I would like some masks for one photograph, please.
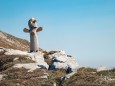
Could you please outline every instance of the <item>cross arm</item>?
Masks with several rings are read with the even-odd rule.
[[[29,29],[25,28],[24,27],[23,32],[28,33],[29,33]]]
[[[41,27],[37,28],[36,32],[42,31],[43,29],[44,28]]]

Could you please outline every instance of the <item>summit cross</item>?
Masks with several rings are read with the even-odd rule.
[[[28,22],[29,29],[25,28],[22,30],[26,33],[30,33],[30,52],[38,52],[39,50],[38,43],[38,39],[37,32],[42,31],[44,29],[42,27],[38,27],[36,22],[38,21],[34,18],[31,18]]]

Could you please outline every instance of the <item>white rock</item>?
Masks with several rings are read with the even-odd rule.
[[[98,73],[100,71],[108,70],[110,69],[104,66],[101,66],[97,68]]]
[[[29,54],[25,51],[18,50],[10,49],[5,49],[6,53],[5,51],[5,55],[26,55]]]
[[[43,54],[38,54],[40,53],[32,52],[34,53],[29,53],[27,54],[28,58],[36,62],[44,62],[44,59]]]
[[[25,51],[16,50],[12,49],[0,48],[0,51],[5,51],[5,55],[26,55],[26,57],[24,57],[32,60],[36,62],[34,63],[28,63],[20,64],[16,64],[12,67],[20,68],[24,67],[25,68],[30,70],[28,71],[32,71],[38,68],[44,68],[48,69],[49,67],[49,66],[44,60],[43,54],[41,53],[36,53],[38,52],[32,53],[28,53]],[[19,58],[15,58],[14,61],[17,61],[18,59]]]
[[[65,63],[55,62],[51,65],[54,65],[56,69],[67,69],[68,67],[69,66]]]
[[[64,76],[67,78],[69,78],[75,74],[77,72],[73,72]]]
[[[65,52],[63,51],[64,53],[62,53],[62,51],[55,53],[54,54],[50,55],[50,59],[52,59],[53,60],[52,66],[51,66],[52,68],[51,69],[53,68],[56,68],[56,69],[67,69],[69,66],[72,70],[76,70],[78,68],[78,65],[75,58],[73,57],[72,56],[70,57],[68,55],[65,54]],[[53,67],[52,66],[53,66]]]
[[[26,55],[26,57],[24,57],[32,60],[36,62],[34,63],[20,64],[16,64],[13,66],[19,68],[23,67],[27,69],[29,69],[29,71],[32,71],[38,68],[44,68],[48,69],[49,67],[49,66],[44,60],[43,53],[38,53],[36,52],[32,53],[28,53],[25,51],[15,50],[11,49],[7,49],[3,48],[5,49],[1,49],[1,52],[3,50],[7,51],[5,53],[5,55]],[[49,54],[50,58],[51,60],[52,58],[52,62],[53,62],[51,66],[52,68],[52,66],[57,69],[67,69],[69,66],[72,70],[72,71],[77,69],[78,67],[78,65],[75,58],[71,56],[66,55],[65,52],[66,51],[56,51],[58,52],[50,55]],[[13,59],[16,60],[18,59]]]
[[[41,68],[37,66],[37,63],[26,63],[24,64],[16,64],[12,67],[17,68],[25,68],[30,70],[27,72],[32,72],[34,70],[38,68]]]
[[[14,58],[13,61],[15,62],[19,60],[19,58]]]
[[[61,55],[57,54],[57,56],[55,53],[53,56],[52,54],[52,59],[55,60],[62,62],[66,62],[68,58],[67,55],[63,54],[65,55]],[[58,58],[57,59],[57,57],[58,57]]]
[[[31,72],[36,69],[43,68],[49,69],[47,68],[49,67],[48,64],[45,62],[41,63],[30,63],[20,64],[16,64],[12,67],[17,68],[25,68],[30,70],[27,72]]]
[[[0,82],[2,80],[3,76],[4,75],[0,75]]]
[[[4,76],[7,76],[4,74],[0,74],[0,82],[2,80]]]
[[[62,54],[65,54],[65,51],[63,50],[58,51]]]
[[[49,66],[44,60],[43,55],[41,55],[37,53],[28,53],[27,56],[29,57],[26,57],[32,60],[36,62],[35,63],[31,63],[23,64],[17,64],[13,66],[17,68],[22,68],[23,67],[27,69],[29,69],[29,71],[32,71],[38,68],[48,69],[49,67]]]
[[[38,78],[47,79],[47,75],[42,75],[44,76],[36,77]]]

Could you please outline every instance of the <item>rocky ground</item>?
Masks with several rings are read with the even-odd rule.
[[[54,84],[58,84],[62,83],[61,80],[62,82],[61,78],[65,78],[66,79],[70,77],[74,74],[76,73],[77,69],[78,66],[76,61],[75,58],[69,55],[66,55],[64,51],[46,51],[34,53],[29,53],[26,51],[16,50],[12,49],[8,49],[1,47],[0,48],[0,77],[1,83],[0,81],[0,86],[18,86],[16,85],[23,86],[39,86],[43,85],[48,86],[54,86]]]
[[[104,67],[99,68],[95,69],[91,68],[79,67],[75,58],[75,57],[72,56],[65,53],[65,51],[47,51],[40,49],[40,52],[34,53],[29,53],[28,51],[29,46],[29,42],[25,40],[18,38],[4,32],[0,31],[0,74],[0,86],[114,86],[115,84],[115,68],[112,69],[108,69]]]
[[[16,50],[12,49],[8,49],[0,47],[0,86],[114,86],[115,82],[115,69],[108,69],[102,68],[97,69],[81,67],[82,68],[78,68],[77,62],[75,61],[74,57],[70,56],[71,55],[66,55],[64,51],[46,51],[39,53],[29,53],[25,51]]]

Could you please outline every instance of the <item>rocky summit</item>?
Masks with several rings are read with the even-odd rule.
[[[42,49],[38,49],[41,51],[37,52],[28,52],[29,46],[29,42],[23,39],[18,38],[9,34],[0,31],[0,74],[0,86],[114,86],[115,82],[115,69],[108,69],[104,67],[98,68],[97,69],[91,68],[87,68],[83,67],[79,68],[76,58],[71,55],[66,54],[66,52],[62,50],[57,50],[47,51]]]
[[[12,78],[10,80],[13,84],[17,84],[11,81],[17,79],[20,79],[19,80],[19,81],[23,79],[27,79],[24,77],[28,77],[29,74],[29,79],[37,78],[38,79],[46,79],[46,81],[49,77],[50,76],[49,73],[55,71],[53,72],[61,71],[60,74],[61,72],[60,78],[58,75],[59,79],[63,78],[67,78],[66,79],[70,77],[77,72],[78,65],[75,58],[71,56],[66,54],[65,51],[45,51],[41,52],[37,53],[39,52],[34,52],[30,53],[26,51],[17,50],[4,48],[2,47],[0,47],[0,56],[1,54],[0,59],[1,59],[0,62],[1,79],[2,83],[3,82],[8,80],[6,79],[7,77],[9,81],[9,79],[8,77]],[[37,71],[36,73],[39,75],[37,75],[32,76],[35,72],[35,71]],[[22,72],[26,73],[27,74],[23,76]],[[20,73],[17,73],[17,69],[18,71]],[[17,74],[15,77],[15,73]],[[42,72],[39,73],[39,71],[40,71]],[[22,84],[21,82],[20,86]],[[18,78],[21,77],[23,78]],[[18,82],[17,80],[15,81]],[[56,76],[55,74],[54,76]],[[53,82],[54,84],[54,81]]]
[[[23,39],[21,39],[11,35],[4,32],[0,31],[0,40],[1,38],[0,45],[0,79],[1,81],[0,86],[7,84],[8,86],[10,86],[8,83],[10,83],[11,84],[15,86],[17,84],[21,85],[22,86],[28,84],[28,80],[29,82],[32,78],[32,80],[34,79],[39,80],[40,83],[39,84],[41,84],[41,80],[44,80],[45,78],[46,82],[48,78],[51,78],[51,75],[49,75],[54,73],[52,72],[58,73],[59,71],[59,74],[53,76],[58,77],[58,79],[60,79],[64,77],[68,78],[74,74],[77,71],[78,65],[75,58],[70,55],[67,55],[64,50],[56,51],[48,51],[40,49],[40,52],[28,52],[29,42]],[[54,79],[51,85],[55,84],[56,83],[55,79]],[[9,82],[7,83],[4,82]],[[27,80],[25,80],[26,78]],[[34,86],[36,86],[35,84]],[[37,85],[38,86],[38,83]]]
[[[43,52],[38,52],[40,53],[36,52],[29,53],[26,51],[16,50],[12,49],[8,49],[1,47],[0,48],[0,52],[4,54],[2,55],[10,56],[8,55],[13,56],[25,56],[22,58],[28,59],[34,62],[30,63],[17,63],[12,66],[14,68],[24,68],[29,70],[27,71],[32,71],[38,69],[42,69],[53,70],[64,69],[72,72],[77,70],[78,66],[78,65],[75,58],[66,54],[64,51],[56,51],[53,53],[51,55],[50,51],[48,52],[47,53],[49,53],[50,53],[49,55],[47,54],[48,55],[46,56],[50,58],[45,58],[46,52],[45,53]],[[13,60],[13,62],[18,62],[19,58],[15,57]],[[45,60],[45,59],[49,59],[50,60],[50,64],[46,61]]]

